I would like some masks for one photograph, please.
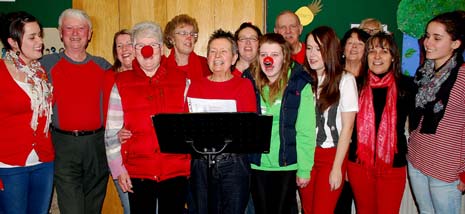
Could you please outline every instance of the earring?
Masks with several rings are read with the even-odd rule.
[[[394,59],[391,59],[392,62],[394,62]]]
[[[20,51],[17,51],[16,54],[19,58],[20,55]]]
[[[346,55],[342,54],[342,58],[345,58],[345,56]]]

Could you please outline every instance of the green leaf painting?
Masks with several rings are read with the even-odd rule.
[[[406,50],[404,56],[406,57],[404,58],[409,58],[413,56],[417,51],[415,50],[416,49],[410,48]]]
[[[418,39],[421,38],[424,33],[425,27],[428,21],[436,15],[445,12],[457,10],[465,10],[465,0],[401,0],[398,7],[397,14],[397,23],[400,30],[405,33]]]

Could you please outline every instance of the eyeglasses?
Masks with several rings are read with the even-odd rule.
[[[258,38],[256,37],[241,37],[237,39],[239,40],[237,41],[242,42],[248,42],[246,41],[253,42],[257,42],[258,40]]]
[[[135,49],[139,51],[140,50],[145,46],[147,45],[151,46],[154,50],[157,50],[162,46],[158,43],[144,44],[140,43],[136,43],[134,46]]]
[[[196,32],[178,31],[180,32],[176,32],[174,33],[183,37],[187,37],[189,35],[193,37],[194,38],[198,38],[198,33]]]
[[[374,34],[380,32],[380,29],[374,28],[363,28],[361,29],[370,34],[373,33]]]

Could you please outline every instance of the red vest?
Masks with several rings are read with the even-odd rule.
[[[38,121],[39,124],[35,133],[30,126],[32,115],[31,105],[29,96],[24,91],[14,80],[9,73],[3,61],[0,59],[0,128],[1,132],[0,137],[0,161],[6,164],[24,166],[28,156],[32,150],[34,148],[41,162],[49,162],[54,160],[54,150],[51,141],[50,131],[47,136],[43,133],[46,117],[40,117]]]
[[[188,176],[190,173],[190,159],[189,155],[177,154],[167,154],[161,153],[159,147],[156,135],[152,123],[151,116],[157,113],[175,113],[184,112],[184,94],[186,81],[181,73],[174,71],[167,72],[164,67],[160,66],[152,78],[146,76],[135,60],[133,67],[135,70],[119,73],[116,82],[121,99],[124,115],[124,127],[132,132],[132,136],[126,143],[122,144],[121,151],[124,165],[128,171],[130,176],[136,178],[146,178],[160,181],[179,176]]]

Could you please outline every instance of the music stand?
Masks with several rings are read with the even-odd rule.
[[[253,113],[180,113],[178,114],[158,114],[152,117],[152,118],[161,152],[168,153],[190,153],[194,155],[199,155],[206,156],[208,161],[207,176],[207,182],[209,185],[212,174],[213,166],[215,164],[216,156],[222,153],[268,153],[270,145],[272,121],[272,116],[266,116]],[[217,203],[214,198],[210,197],[215,188],[208,185],[207,190],[209,212],[213,210],[212,204]]]
[[[216,155],[223,153],[268,153],[269,151],[271,134],[272,116],[260,115],[253,113],[174,113],[170,114],[158,114],[152,117],[161,152],[168,153],[190,153],[194,155],[206,155],[210,166],[215,163],[214,159]]]

